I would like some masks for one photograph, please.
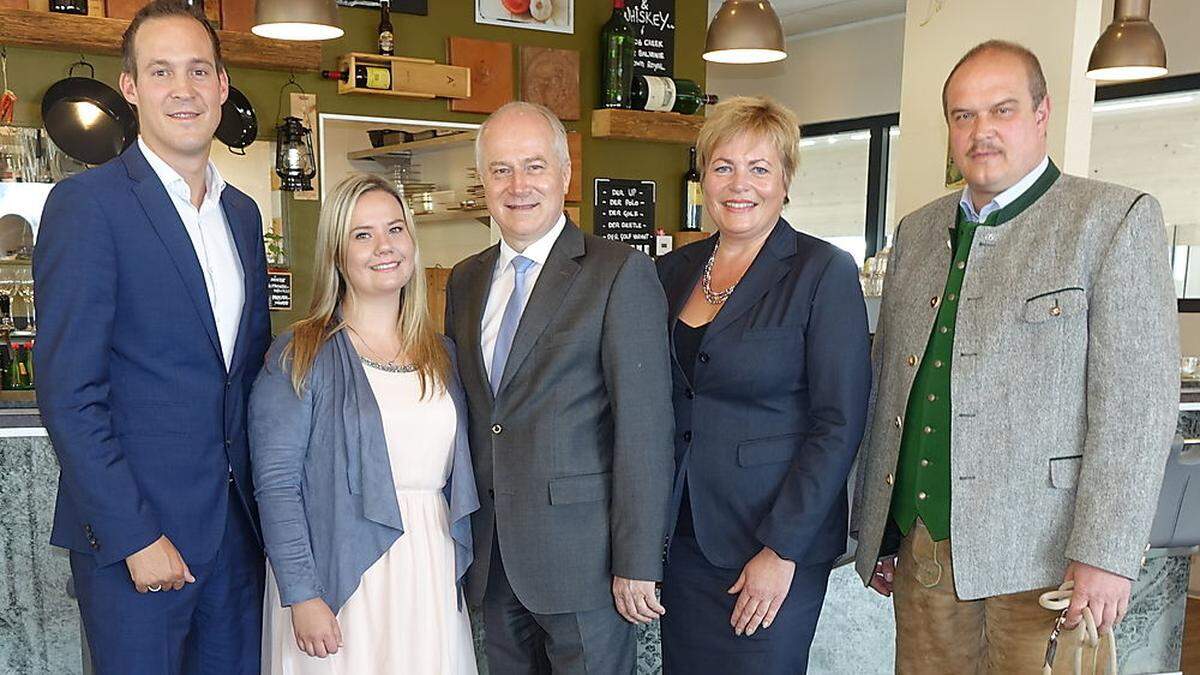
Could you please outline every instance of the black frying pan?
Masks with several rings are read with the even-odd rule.
[[[116,90],[94,78],[94,68],[84,60],[71,65],[68,78],[59,81],[50,86],[43,98],[41,107],[43,123],[53,142],[69,156],[87,164],[101,164],[114,158],[135,141],[138,133],[137,119],[133,109]],[[77,65],[84,65],[91,69],[91,77],[75,77],[72,72]]]
[[[222,116],[214,136],[232,149],[242,149],[253,143],[257,136],[258,126],[255,112],[247,97],[237,89],[230,85],[227,100],[221,107]]]

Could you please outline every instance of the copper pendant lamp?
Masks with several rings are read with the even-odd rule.
[[[256,21],[251,30],[255,34],[263,37],[283,40],[306,41],[326,40],[340,38],[344,33],[339,23],[335,0],[257,0],[255,9]]]
[[[784,40],[783,27],[769,0],[725,0],[709,25],[703,59],[712,62],[734,64],[768,63],[782,60],[787,57]]]
[[[1088,66],[1087,77],[1094,80],[1115,81],[1149,79],[1167,74],[1165,46],[1161,36],[1149,19],[1150,11],[1150,0],[1115,0],[1113,21],[1101,35],[1093,49]]]

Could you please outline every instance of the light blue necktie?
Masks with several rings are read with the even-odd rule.
[[[515,273],[513,291],[508,300],[503,312],[495,343],[489,381],[494,395],[497,393],[523,310],[525,295],[525,274],[532,266],[534,261],[523,256],[515,256],[511,262]]]

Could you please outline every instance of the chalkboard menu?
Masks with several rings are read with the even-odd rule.
[[[596,235],[625,243],[649,255],[653,252],[656,191],[656,182],[605,178],[596,178],[594,192],[594,230]]]
[[[635,35],[635,50],[634,73],[638,75],[651,75],[667,77],[674,77],[673,63],[675,36],[675,0],[628,0],[626,7],[626,17],[634,29]]]
[[[274,311],[284,311],[292,309],[292,273],[284,271],[268,271],[269,310]]]

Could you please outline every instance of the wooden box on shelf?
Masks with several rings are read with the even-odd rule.
[[[469,98],[471,93],[470,68],[441,64],[431,59],[387,56],[352,52],[339,58],[338,67],[340,71],[350,73],[351,82],[339,82],[338,94],[361,93],[431,99],[439,97],[450,98]],[[357,65],[382,66],[391,69],[391,90],[382,90],[356,87],[352,81]]]
[[[705,120],[704,116],[685,115],[668,112],[654,112],[609,108],[592,111],[592,135],[596,138],[603,138],[686,144],[693,144]]]

